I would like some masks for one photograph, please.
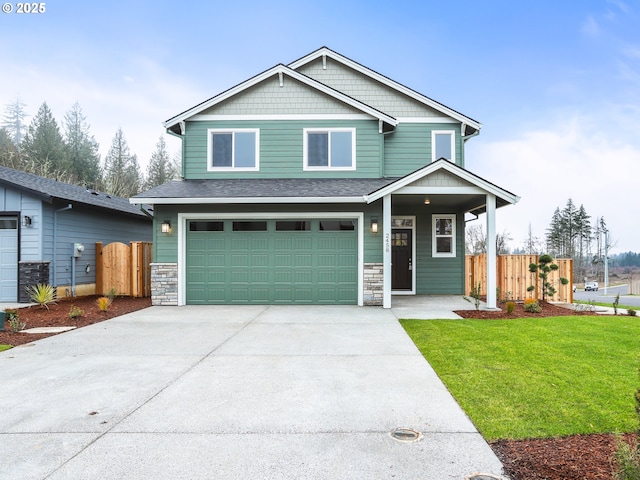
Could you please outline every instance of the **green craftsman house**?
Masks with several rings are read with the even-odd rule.
[[[152,267],[152,298],[155,305],[216,304],[346,304],[391,306],[393,295],[465,294],[465,219],[485,212],[488,242],[487,306],[496,307],[495,246],[495,209],[518,202],[519,197],[465,169],[465,142],[478,134],[482,124],[325,47],[287,65],[279,64],[165,121],[166,130],[182,140],[182,178],[144,192],[130,201],[154,205],[154,260]]]

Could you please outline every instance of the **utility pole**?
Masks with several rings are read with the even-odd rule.
[[[609,282],[608,273],[608,250],[609,246],[608,235],[608,229],[605,228],[604,231],[605,240],[604,251],[605,252],[604,257],[604,295],[607,296],[608,280]]]

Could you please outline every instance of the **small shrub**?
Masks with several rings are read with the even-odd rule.
[[[614,478],[620,480],[640,480],[640,451],[619,438],[617,440],[616,450],[614,453],[615,462],[617,467]]]
[[[474,305],[476,310],[479,310],[481,294],[481,285],[479,282],[478,285],[472,288],[470,295],[474,300]]]
[[[526,301],[525,299],[524,309],[525,311],[533,313],[538,313],[542,312],[542,309],[538,302],[532,299],[527,299]],[[532,300],[533,301],[528,301],[528,300]]]
[[[117,291],[115,287],[111,287],[113,288],[110,288],[106,295],[112,302],[117,295]]]
[[[635,317],[637,315],[637,311],[633,309],[627,309],[627,313],[630,317],[631,316]]]
[[[76,305],[72,305],[68,314],[69,318],[74,319],[81,317],[84,315],[84,311]]]
[[[20,321],[19,318],[18,311],[15,309],[6,309],[5,312],[5,318],[8,322],[11,330],[14,334],[22,330],[26,327],[26,322]]]
[[[38,283],[39,284],[28,286],[26,287],[26,291],[29,296],[31,301],[37,304],[42,308],[45,307],[48,309],[49,304],[55,303],[55,291],[53,286],[48,284],[44,284]]]
[[[515,309],[515,302],[511,301],[508,301],[506,304],[506,309],[508,314],[513,314],[513,313]]]
[[[107,312],[112,302],[108,297],[101,297],[96,300],[96,303],[98,307],[101,312]]]
[[[617,315],[618,313],[618,308],[620,296],[620,294],[618,293],[615,298],[613,303],[614,315]]]

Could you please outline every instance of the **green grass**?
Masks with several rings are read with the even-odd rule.
[[[402,324],[422,353],[487,440],[550,437],[579,434],[635,431],[639,424],[634,410],[634,394],[638,385],[638,355],[640,351],[640,319],[631,317],[568,316],[544,318],[504,320],[401,320]]]
[[[14,347],[12,345],[8,345],[0,344],[0,352],[9,349]]]

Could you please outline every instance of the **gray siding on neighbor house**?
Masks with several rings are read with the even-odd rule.
[[[185,147],[185,179],[227,178],[308,178],[381,177],[381,136],[378,132],[378,120],[318,120],[220,121],[203,121],[187,122],[186,134],[183,140]],[[332,171],[328,170],[316,171],[303,171],[303,141],[305,128],[356,128],[356,171]],[[228,171],[214,172],[207,171],[208,137],[207,132],[208,128],[258,128],[260,133],[259,152],[259,171],[239,172]]]
[[[2,186],[0,186],[0,212],[11,212],[19,214],[20,242],[19,260],[40,260],[42,256],[42,227],[43,217],[41,200],[20,191]],[[22,219],[25,215],[31,217],[32,221],[31,227],[22,227]]]
[[[95,282],[95,242],[101,242],[105,245],[112,242],[149,241],[151,240],[151,224],[142,217],[136,217],[118,214],[112,211],[93,209],[75,205],[72,209],[54,212],[51,217],[56,216],[56,240],[57,246],[54,259],[53,255],[43,260],[52,260],[51,273],[52,277],[51,281],[55,286],[71,285],[72,279],[72,255],[74,243],[82,243],[85,249],[81,257],[76,259],[75,278],[76,285]],[[65,207],[61,204],[51,209],[51,211]],[[86,273],[86,265],[90,265],[90,272]],[[53,217],[52,220],[52,240],[53,245]]]

